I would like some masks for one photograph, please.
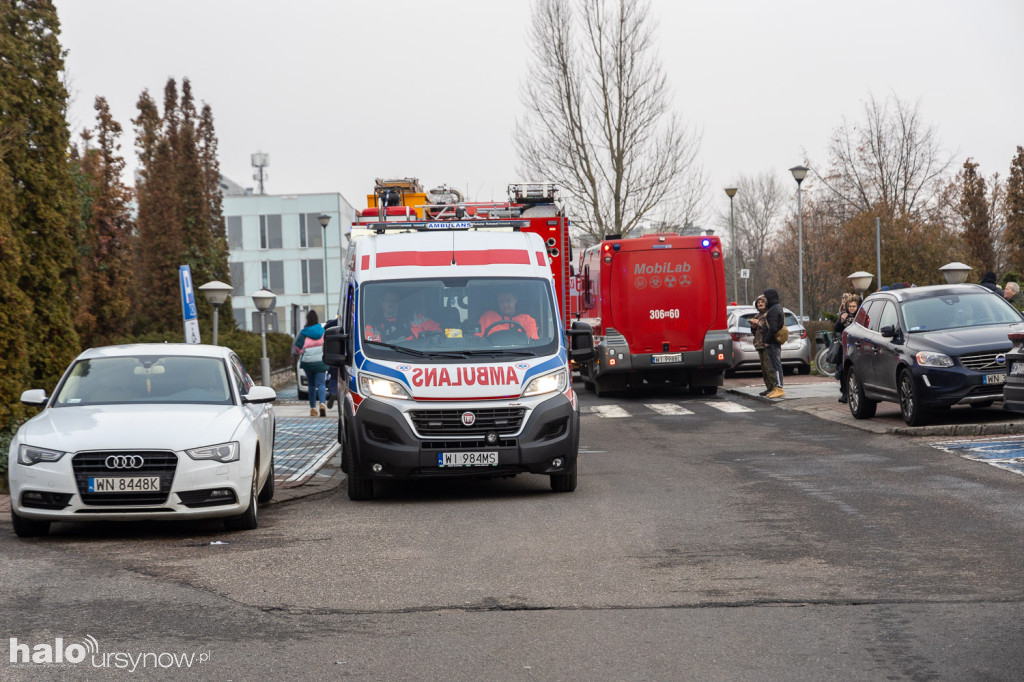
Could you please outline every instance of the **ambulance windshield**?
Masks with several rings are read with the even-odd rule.
[[[557,352],[560,329],[553,302],[550,282],[543,279],[519,278],[464,278],[381,281],[368,282],[362,286],[358,323],[363,351],[370,356],[386,358],[404,357],[463,358],[472,356],[547,355]]]

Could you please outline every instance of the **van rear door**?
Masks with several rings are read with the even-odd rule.
[[[610,325],[624,334],[628,340],[631,353],[663,353],[663,344],[668,343],[670,352],[702,350],[706,333],[715,322],[721,302],[710,250],[705,248],[684,248],[674,247],[643,250],[622,250],[614,254],[610,292],[613,315]]]

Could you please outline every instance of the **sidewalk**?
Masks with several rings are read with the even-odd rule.
[[[274,403],[277,420],[275,451],[275,495],[271,504],[284,502],[330,490],[339,486],[346,479],[340,468],[340,446],[337,440],[337,403],[325,418],[310,417],[308,403],[288,399],[287,391],[283,391],[285,398]],[[0,523],[9,523],[10,495],[0,494]]]
[[[726,379],[724,389],[728,392],[761,401],[777,404],[780,408],[804,412],[813,416],[870,432],[909,436],[986,436],[1024,433],[1024,421],[1015,414],[1003,411],[999,402],[989,408],[977,409],[966,406],[957,406],[935,416],[932,424],[918,427],[908,427],[902,419],[898,403],[879,402],[875,417],[857,421],[850,412],[849,405],[837,402],[840,395],[839,384],[835,379],[814,375],[798,376],[786,375],[784,384],[785,398],[771,400],[757,395],[765,387],[757,375],[750,374]]]

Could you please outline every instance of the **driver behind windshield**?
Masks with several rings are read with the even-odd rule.
[[[411,340],[418,337],[423,331],[441,331],[438,323],[419,312],[404,316],[400,315],[400,308],[401,298],[397,292],[390,291],[383,294],[379,308],[374,315],[368,317],[364,330],[364,335],[367,341],[388,342],[398,340]]]
[[[518,331],[525,334],[531,339],[539,339],[536,320],[528,314],[517,312],[518,296],[510,291],[503,291],[497,294],[498,310],[487,310],[480,318],[480,335],[487,336],[500,331]]]

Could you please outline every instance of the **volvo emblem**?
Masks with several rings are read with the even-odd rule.
[[[996,364],[1001,365],[1005,365],[1006,361],[1006,357],[1005,354],[1000,354],[996,355],[995,360]]]
[[[139,455],[110,455],[105,460],[105,464],[108,469],[140,469],[144,464],[144,458]]]
[[[467,411],[462,414],[461,417],[462,424],[465,426],[472,426],[475,422],[476,418],[474,413]]]

